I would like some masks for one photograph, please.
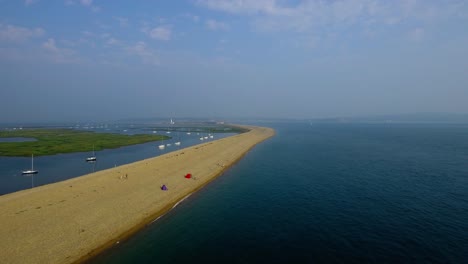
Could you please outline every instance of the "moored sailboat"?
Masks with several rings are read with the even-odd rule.
[[[30,170],[26,170],[22,171],[22,173],[23,175],[36,174],[38,173],[38,170],[34,170],[33,163],[33,161],[34,157],[32,153],[31,164],[31,168]]]
[[[93,155],[90,157],[86,158],[86,162],[93,162],[97,160],[96,155],[95,157],[94,144],[93,146]]]

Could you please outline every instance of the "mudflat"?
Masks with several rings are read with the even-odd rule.
[[[169,210],[179,201],[189,194],[201,188],[220,174],[239,159],[255,145],[274,135],[274,129],[249,126],[250,131],[233,136],[208,142],[144,160],[60,182],[0,196],[0,263],[73,263],[85,260],[133,233]],[[166,185],[168,190],[161,190],[162,185]],[[187,173],[191,174],[191,178],[184,177]]]

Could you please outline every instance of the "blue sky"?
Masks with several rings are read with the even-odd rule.
[[[121,1],[75,0],[0,0],[0,122],[116,120],[123,118],[154,117],[217,117],[226,118],[245,117],[310,118],[428,112],[468,113],[468,1],[420,0],[393,1],[373,0],[254,0]]]

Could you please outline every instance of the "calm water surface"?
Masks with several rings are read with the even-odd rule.
[[[16,137],[12,137],[10,138],[0,138],[0,143],[5,142],[29,142],[36,141],[36,139],[32,138]]]
[[[278,130],[275,137],[257,146],[225,174],[186,200],[166,215],[137,234],[94,259],[92,263],[325,263],[394,263],[399,262],[466,263],[468,259],[468,125],[381,125],[267,124]]]

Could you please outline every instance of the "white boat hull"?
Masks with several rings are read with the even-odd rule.
[[[86,158],[86,162],[90,162],[95,161],[98,159],[95,157],[88,157],[90,158]]]
[[[38,170],[25,170],[27,171],[22,171],[22,173],[23,175],[36,174],[38,173]]]

